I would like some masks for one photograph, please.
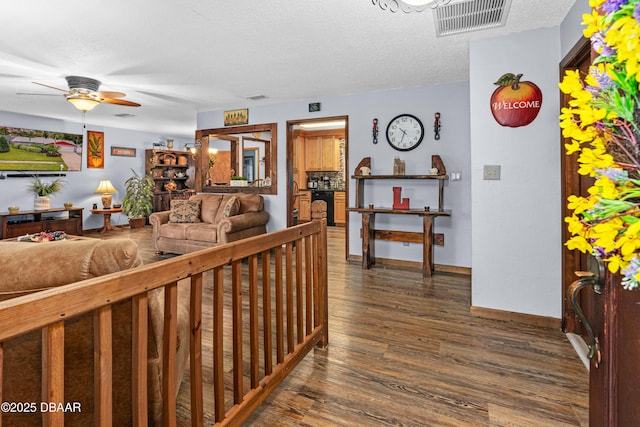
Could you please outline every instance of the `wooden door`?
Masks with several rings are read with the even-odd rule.
[[[562,262],[563,266],[562,283],[563,308],[562,319],[562,326],[564,331],[585,336],[580,321],[568,298],[567,293],[569,286],[577,279],[575,271],[587,271],[587,256],[576,250],[568,250],[563,244],[570,238],[564,218],[570,216],[571,212],[567,207],[567,198],[571,195],[588,195],[587,191],[593,182],[592,178],[578,174],[577,153],[567,157],[564,145],[570,141],[561,137],[561,168],[562,186],[561,190],[562,216]],[[582,39],[567,56],[561,64],[561,79],[566,70],[579,69],[582,75],[586,74],[592,61],[591,47],[588,39]],[[579,301],[587,316],[593,315],[593,296],[586,292],[582,292]],[[562,108],[568,104],[569,99],[567,95],[562,94]]]
[[[594,357],[590,360],[589,381],[589,427],[627,426],[638,425],[640,418],[640,406],[637,402],[636,392],[640,381],[640,335],[637,330],[640,323],[640,290],[629,291],[622,288],[619,274],[612,275],[603,267],[596,269],[604,278],[602,288],[598,294],[590,287],[585,287],[579,292],[577,301],[585,315],[584,323],[580,320],[567,295],[567,289],[577,278],[574,271],[587,271],[587,256],[577,251],[568,251],[563,245],[563,329],[567,332],[579,333],[588,344],[593,344],[587,333],[590,325],[597,344],[591,345],[596,349]],[[570,194],[585,195],[594,180],[577,174],[577,156],[567,156],[562,147],[562,172],[563,182],[562,189],[563,219],[570,214],[566,206],[566,199]],[[561,65],[562,70],[579,68],[582,73],[586,73],[593,58],[588,40],[583,40],[572,51]],[[569,237],[563,220],[563,244]],[[562,102],[565,106],[569,99],[563,96]]]

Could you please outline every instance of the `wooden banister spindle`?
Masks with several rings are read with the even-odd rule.
[[[306,324],[305,335],[311,334],[313,327],[313,285],[312,281],[313,275],[312,246],[311,236],[307,236],[304,238],[305,256],[305,300],[306,304],[305,309],[305,318]]]
[[[276,316],[276,363],[281,363],[284,359],[284,310],[283,279],[282,264],[283,260],[282,253],[282,246],[277,246],[274,251],[275,261],[275,268]]]
[[[304,335],[304,329],[303,292],[303,256],[304,250],[303,239],[298,239],[296,242],[296,261],[295,265],[296,271],[296,292],[295,290],[296,298],[296,312],[297,344],[299,344],[303,341]]]
[[[103,306],[94,311],[94,426],[99,426],[110,427],[112,424],[112,403],[113,399],[112,394],[112,365],[113,361],[112,350],[112,315],[111,306]]]
[[[273,359],[272,355],[273,347],[272,325],[271,294],[271,279],[270,250],[262,252],[262,278],[263,312],[264,356],[264,367],[265,375],[269,375],[272,373]]]
[[[243,369],[242,332],[242,265],[241,261],[235,261],[232,265],[232,302],[233,356],[233,370],[234,404],[238,404],[242,402],[243,398]]]
[[[147,375],[148,324],[148,297],[146,293],[142,293],[132,298],[132,399],[133,425],[137,427],[143,427],[148,425]]]
[[[248,258],[249,274],[249,299],[250,303],[249,320],[250,324],[249,328],[250,342],[250,379],[251,389],[257,388],[259,379],[259,337],[258,310],[258,269],[257,256],[253,255]]]
[[[191,277],[190,302],[190,356],[191,424],[194,427],[201,427],[204,421],[203,402],[202,367],[202,299],[203,277],[201,272]]]
[[[162,340],[163,344],[162,388],[163,408],[163,425],[166,427],[175,427],[176,423],[176,359],[177,337],[177,282],[174,282],[164,287],[164,319],[163,336]]]
[[[42,329],[42,402],[46,403],[64,404],[64,321],[59,321]],[[64,423],[64,411],[42,411],[42,426],[62,426]]]
[[[223,335],[224,293],[224,271],[223,267],[218,267],[213,270],[213,337],[212,341],[213,347],[213,380],[215,416],[215,421],[220,422],[224,420],[225,414],[224,383],[223,342],[224,344]]]
[[[294,320],[293,283],[293,246],[291,242],[286,243],[286,262],[285,266],[286,284],[286,310],[287,342],[287,353],[292,353],[294,350]]]

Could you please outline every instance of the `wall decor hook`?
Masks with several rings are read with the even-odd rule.
[[[378,119],[374,117],[373,121],[372,136],[372,140],[373,144],[377,144],[378,140]]]

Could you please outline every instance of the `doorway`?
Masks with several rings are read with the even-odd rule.
[[[292,226],[307,218],[300,214],[306,214],[307,204],[311,202],[311,191],[326,191],[335,195],[333,204],[336,228],[344,228],[345,244],[345,259],[349,252],[348,244],[349,222],[345,207],[349,199],[348,124],[348,116],[332,116],[322,118],[291,120],[287,121],[286,159],[287,189],[287,227]]]

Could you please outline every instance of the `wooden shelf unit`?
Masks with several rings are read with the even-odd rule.
[[[154,182],[153,212],[170,210],[170,202],[174,194],[182,192],[186,190],[194,188],[195,166],[191,153],[187,151],[182,151],[151,149],[145,150],[145,173],[153,178]],[[175,183],[177,188],[172,192],[165,189],[165,184],[172,181]],[[184,173],[185,177],[176,177],[175,175],[180,172]]]
[[[38,210],[20,211],[14,215],[7,212],[0,212],[1,226],[1,230],[0,239],[5,239],[17,237],[29,234],[33,234],[45,231],[62,231],[72,235],[83,235],[83,208],[54,208],[45,210]],[[59,214],[67,212],[66,218]]]
[[[439,175],[353,175],[351,178],[356,180],[356,206],[347,208],[347,212],[354,212],[362,214],[362,269],[368,269],[375,264],[375,239],[384,236],[386,240],[410,241],[418,241],[417,237],[419,233],[423,246],[423,277],[431,277],[434,271],[433,252],[434,239],[433,226],[434,218],[442,216],[451,216],[452,212],[443,208],[444,181],[448,180],[448,175],[443,174]],[[376,207],[372,204],[365,208],[364,191],[365,183],[371,180],[419,180],[423,181],[434,180],[438,181],[438,210],[428,209],[395,209],[388,207]],[[415,215],[423,218],[423,233],[384,231],[375,229],[375,214]],[[443,240],[443,236],[438,236],[438,241]]]

